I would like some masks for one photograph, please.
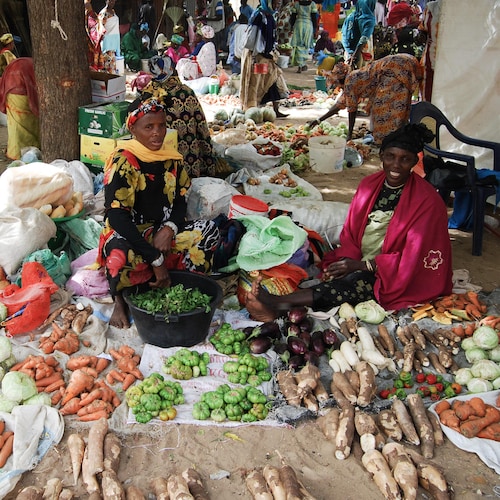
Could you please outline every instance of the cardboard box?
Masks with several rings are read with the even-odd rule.
[[[178,149],[178,139],[177,130],[173,129],[168,129],[163,143],[165,147],[170,147],[176,150]],[[117,141],[117,147],[122,148],[126,148],[126,143],[130,138],[130,137],[126,139],[122,138]]]
[[[116,139],[112,138],[108,138],[86,135],[80,135],[80,161],[87,164],[103,167],[107,159],[116,147]]]
[[[96,102],[124,101],[126,90],[126,79],[125,75],[119,75],[101,72],[90,71],[92,94],[92,101]]]
[[[79,134],[98,136],[106,138],[118,138],[129,134],[125,125],[129,103],[128,101],[121,101],[121,102],[101,104],[93,104],[79,107],[78,115],[79,119],[78,124],[78,128]]]

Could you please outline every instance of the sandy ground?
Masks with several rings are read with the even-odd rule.
[[[279,454],[296,470],[299,478],[315,498],[323,500],[338,499],[372,499],[383,498],[355,455],[341,462],[334,457],[334,445],[325,438],[316,423],[312,420],[302,422],[295,427],[270,427],[242,426],[231,430],[233,437],[224,435],[228,428],[216,426],[181,425],[174,423],[157,426],[136,426],[116,429],[122,443],[119,477],[125,486],[135,484],[147,495],[151,492],[150,479],[157,476],[167,477],[188,467],[195,467],[202,476],[211,499],[227,500],[251,498],[244,483],[245,473],[252,468],[262,467],[267,464],[279,465]],[[472,499],[498,496],[493,489],[500,482],[496,473],[481,462],[475,454],[462,451],[446,440],[445,444],[437,449],[435,460],[443,469],[457,499]],[[450,234],[453,243],[454,269],[469,269],[472,283],[479,285],[487,292],[500,287],[498,267],[498,236],[485,231],[484,250],[482,257],[472,257],[470,234],[452,230]],[[57,477],[63,481],[64,486],[72,490],[75,498],[88,498],[81,481],[76,487],[72,485],[70,460],[67,445],[67,437],[73,430],[79,430],[85,438],[89,427],[77,428],[68,418],[64,437],[60,444],[52,448],[33,471],[25,473],[15,489],[6,498],[12,500],[23,486],[32,485],[43,487],[50,478]],[[328,175],[311,172],[304,174],[305,179],[320,189],[325,200],[349,202],[360,179],[380,168],[375,153],[363,166]],[[292,110],[286,123],[302,123],[322,114],[322,110],[297,108]],[[297,76],[292,69],[286,71],[288,81],[297,85],[314,87],[312,70]],[[0,157],[5,150],[6,140],[6,127],[0,127]],[[428,494],[419,489],[418,498],[429,498]]]

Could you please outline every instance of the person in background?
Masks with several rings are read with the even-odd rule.
[[[247,27],[248,29],[247,19],[242,13],[239,17],[238,22],[232,33],[229,44],[229,55],[226,63],[231,66],[232,74],[241,74],[241,60],[245,46]]]
[[[436,55],[437,39],[439,31],[439,20],[440,16],[441,0],[428,1],[424,10],[422,21],[418,27],[421,39],[425,43],[422,58],[422,62],[424,69],[424,75],[422,87],[422,99],[430,102],[432,97],[433,80]]]
[[[85,27],[87,35],[87,44],[88,48],[87,55],[89,67],[95,71],[99,71],[103,69],[104,63],[101,47],[101,42],[102,34],[99,30],[99,22],[97,13],[93,9],[92,4],[90,0],[84,0],[85,14]]]
[[[343,59],[344,50],[341,42],[334,42],[331,40],[327,31],[322,31],[314,47],[313,59],[318,64],[317,71],[317,75],[323,75],[323,71],[331,71],[336,63]]]
[[[249,5],[248,4],[247,0],[241,0],[240,7],[240,15],[244,15],[248,21],[248,19],[250,19],[253,13],[253,8]]]
[[[142,91],[142,97],[154,97],[164,105],[168,128],[178,131],[178,151],[183,154],[186,169],[191,178],[203,176],[216,176],[216,162],[208,126],[203,109],[194,91],[187,85],[181,82],[175,71],[175,63],[167,56],[160,57],[156,56],[149,60],[149,70],[154,77]]]
[[[413,93],[417,90],[422,79],[423,69],[420,63],[414,56],[407,54],[396,54],[387,56],[372,62],[358,70],[352,70],[350,66],[342,62],[337,63],[327,76],[327,86],[335,87],[339,86],[343,90],[329,111],[317,120],[310,122],[311,127],[335,114],[341,109],[348,108],[348,140],[351,140],[357,114],[358,106],[363,99],[368,99],[367,113],[371,115],[371,128],[375,145],[379,145],[384,137],[394,128],[401,126],[409,120]]]
[[[144,33],[136,23],[132,23],[130,29],[123,37],[121,43],[121,49],[124,56],[124,61],[130,70],[137,72],[141,70],[141,59],[148,59],[154,55],[155,55],[155,51],[148,50],[143,43],[142,38]]]
[[[275,51],[276,41],[276,31],[275,12],[268,2],[271,0],[260,0],[260,4],[255,11],[249,24],[257,27],[260,32],[262,42],[264,42],[260,51],[255,48],[251,50],[246,47],[243,53],[240,92],[240,98],[244,109],[265,104],[271,101],[277,118],[283,118],[289,115],[279,112],[279,100],[288,96],[288,89],[281,69],[277,64],[277,55]],[[255,73],[254,68],[254,63],[266,66],[267,70],[265,73]]]
[[[377,0],[374,12],[377,24],[383,27],[387,27],[387,17],[386,6],[387,0]]]
[[[292,11],[292,15],[290,20],[293,31],[291,42],[293,48],[291,64],[298,66],[297,73],[308,70],[306,63],[309,57],[309,50],[313,47],[315,35],[317,30],[318,13],[316,4],[311,0],[299,0],[294,3]]]
[[[104,62],[104,70],[109,73],[116,73],[116,57],[121,56],[120,47],[120,41],[119,18],[114,9],[117,0],[106,0],[105,7],[98,13],[99,27],[99,31],[101,35],[101,46]]]
[[[142,0],[142,3],[139,9],[138,16],[138,25],[147,24],[148,26],[148,30],[147,34],[151,40],[154,35],[156,27],[156,15],[155,8],[151,0]]]
[[[13,52],[15,45],[14,39],[12,34],[6,33],[0,37],[0,77],[9,63],[16,59],[16,56]]]
[[[213,42],[217,51],[222,49],[223,41],[225,30],[226,25],[224,4],[223,0],[211,0],[207,6],[206,20],[206,24],[212,28],[214,33]]]
[[[180,59],[176,66],[176,70],[179,76],[184,80],[191,80],[203,77],[208,77],[216,73],[216,48],[212,40],[215,34],[212,26],[204,25],[200,29],[202,39],[193,52],[190,57]]]
[[[118,328],[130,328],[129,311],[123,296],[124,289],[147,283],[151,288],[170,287],[169,269],[184,269],[194,272],[209,273],[211,269],[214,252],[219,242],[219,230],[213,221],[205,220],[186,221],[186,194],[190,186],[190,178],[185,168],[182,155],[174,149],[165,147],[164,143],[167,127],[164,107],[156,100],[138,98],[129,107],[127,126],[133,137],[124,148],[117,149],[109,156],[104,169],[105,217],[98,250],[98,264],[105,269],[111,294],[114,300],[114,307],[109,324]]]
[[[21,158],[23,148],[32,146],[40,149],[39,110],[39,102],[32,58],[21,57],[15,59],[8,64],[0,80],[0,111],[7,115],[7,131],[8,135],[6,156],[13,161]]]
[[[294,0],[283,0],[280,7],[278,12],[276,14],[276,20],[277,42],[278,47],[282,45],[290,44],[290,41],[293,35],[293,29],[291,25],[291,19],[292,13],[294,6]]]
[[[374,12],[375,8],[376,0],[357,0],[354,11],[346,17],[342,26],[342,42],[344,46],[346,54],[346,61],[355,68],[359,68],[373,59],[373,44],[372,37],[376,21]]]
[[[181,58],[189,56],[189,52],[183,44],[184,40],[182,36],[175,34],[171,36],[170,42],[167,43],[167,49],[164,54],[169,57],[175,65]]]
[[[340,245],[325,255],[320,263],[321,281],[317,284],[283,296],[272,295],[260,286],[260,279],[256,279],[247,295],[246,307],[251,317],[259,321],[272,321],[294,306],[307,306],[317,311],[326,311],[345,302],[354,305],[374,298],[385,310],[398,310],[427,302],[452,291],[452,257],[446,206],[436,190],[424,179],[412,171],[425,144],[433,140],[433,133],[423,125],[407,124],[386,136],[382,142],[380,152],[383,170],[362,179],[352,201],[339,238]]]

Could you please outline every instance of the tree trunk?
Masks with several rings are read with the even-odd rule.
[[[49,163],[56,159],[72,160],[79,159],[78,107],[91,103],[91,94],[90,77],[86,54],[87,50],[83,3],[72,0],[55,0],[51,1],[27,0],[36,81],[39,95],[41,148],[43,161]]]

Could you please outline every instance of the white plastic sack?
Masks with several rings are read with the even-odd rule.
[[[51,218],[34,208],[23,208],[11,207],[0,212],[0,264],[8,275],[14,274],[17,271],[25,257],[35,251],[44,248],[50,239],[56,236],[57,227]]]
[[[305,198],[299,198],[295,199],[283,199],[283,201],[276,201],[272,203],[270,208],[291,211],[293,220],[299,222],[309,229],[312,229],[322,236],[330,246],[339,243],[339,236],[345,221],[349,207],[348,203],[328,201],[321,201],[309,200]]]
[[[187,220],[204,219],[213,219],[223,213],[228,215],[229,207],[232,196],[239,193],[236,189],[222,179],[206,177],[202,177],[192,179],[192,183],[187,195]]]
[[[0,498],[4,498],[9,492],[13,490],[24,472],[35,468],[48,451],[51,446],[59,443],[64,433],[64,421],[58,410],[44,405],[22,405],[14,407],[12,413],[0,412],[0,419],[5,421],[6,429],[14,432],[15,436],[13,452],[5,465],[0,471]]]
[[[226,157],[234,161],[238,166],[240,168],[246,167],[252,169],[268,170],[278,165],[281,161],[281,154],[277,156],[259,154],[253,144],[263,144],[271,142],[282,150],[283,146],[281,143],[272,141],[265,138],[259,137],[256,139],[246,144],[235,145],[228,148],[225,153]]]
[[[73,193],[73,180],[70,174],[57,166],[39,162],[34,162],[16,167],[11,167],[4,171],[0,177],[0,191],[2,195],[0,202],[0,208],[11,206],[14,207],[30,207],[39,208],[44,205],[51,204],[55,207],[59,205],[64,205],[71,197]]]
[[[60,159],[52,161],[51,165],[55,165],[70,174],[73,180],[73,190],[82,192],[84,199],[94,196],[94,189],[93,176],[88,167],[82,162],[78,160],[67,161]]]

